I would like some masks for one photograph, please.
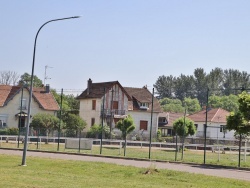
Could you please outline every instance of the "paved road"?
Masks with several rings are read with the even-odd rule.
[[[28,151],[26,156],[41,157],[57,159],[72,160],[89,161],[100,162],[111,163],[120,165],[140,167],[146,168],[153,164],[158,169],[166,169],[179,171],[183,171],[187,172],[207,175],[220,177],[236,179],[250,181],[250,171],[248,171],[233,169],[217,168],[209,167],[201,165],[190,165],[175,163],[168,163],[160,162],[131,160],[112,158],[100,157],[71,154],[50,153],[42,152],[34,152]],[[0,154],[15,155],[23,156],[22,155],[22,151],[16,150],[10,150],[0,149]],[[27,161],[27,166],[28,164],[28,159]]]

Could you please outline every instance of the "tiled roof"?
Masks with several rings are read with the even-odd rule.
[[[149,109],[147,110],[151,111],[152,107],[151,102],[152,104],[152,95],[148,89],[144,87],[142,88],[136,88],[128,87],[124,87],[125,90],[128,94],[132,100],[129,105],[130,106],[132,106],[131,102],[132,103],[133,101],[133,110],[141,110],[138,104],[138,102],[145,103],[149,103]],[[159,103],[157,98],[154,97],[153,100],[154,104],[153,109],[154,112],[161,112],[162,110]]]
[[[118,81],[113,81],[109,82],[105,82],[95,83],[91,83],[89,90],[89,94],[88,92],[88,88],[83,91],[77,98],[77,99],[81,99],[96,98],[102,98],[104,94],[104,89],[105,87],[105,91],[108,92],[114,85],[118,84],[122,90],[123,90],[125,94],[127,94],[124,90],[123,88]]]
[[[44,88],[33,88],[33,96],[36,102],[38,102],[41,108],[42,108],[45,110],[50,110],[55,111],[59,110],[59,107],[52,93],[46,93],[44,92]],[[22,87],[20,86],[14,86],[4,85],[0,85],[0,107],[1,107],[7,104],[12,98],[14,98],[17,93],[20,92],[20,91]],[[28,90],[30,89],[26,88],[24,88]]]
[[[208,109],[207,116],[207,121],[209,122],[222,123],[226,123],[226,117],[231,113],[223,109],[219,108],[214,108],[216,109]],[[188,116],[188,118],[189,118],[195,122],[205,122],[206,118],[206,110],[202,110],[202,111],[196,113]]]

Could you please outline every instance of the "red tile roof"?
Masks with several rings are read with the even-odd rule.
[[[219,108],[214,108],[216,109],[208,109],[207,116],[207,121],[210,122],[226,123],[226,117],[231,113],[223,109]],[[202,110],[202,111],[196,113],[188,116],[188,118],[189,118],[195,122],[205,122],[206,118],[206,110]]]
[[[56,111],[60,109],[52,93],[45,93],[44,88],[33,88],[33,96],[36,102],[38,102],[40,107],[46,110]],[[19,93],[22,87],[20,86],[14,86],[4,85],[0,85],[0,107],[2,107],[8,103],[11,99],[15,97],[15,95]],[[26,88],[24,88],[28,90],[30,89]]]

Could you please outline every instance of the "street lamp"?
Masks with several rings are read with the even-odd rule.
[[[29,94],[28,112],[28,115],[26,125],[26,130],[24,146],[23,153],[22,162],[22,166],[26,166],[26,157],[28,141],[29,127],[30,122],[31,106],[32,95],[33,87],[34,68],[35,61],[36,43],[38,35],[41,29],[47,24],[51,22],[64,20],[69,19],[80,18],[80,16],[72,16],[74,17],[69,17],[57,19],[50,20],[43,24],[39,29],[36,35],[34,45],[33,58],[32,69],[31,78]]]

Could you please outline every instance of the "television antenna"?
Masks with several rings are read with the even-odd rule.
[[[47,78],[48,79],[52,79],[47,76],[47,69],[50,68],[54,68],[52,67],[51,67],[47,65],[45,67],[44,82],[44,87],[46,83]]]

